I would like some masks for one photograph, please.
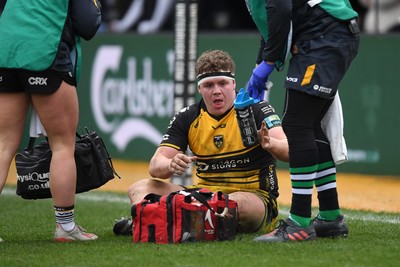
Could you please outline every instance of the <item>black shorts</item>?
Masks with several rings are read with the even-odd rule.
[[[322,35],[310,40],[305,40],[295,43],[299,53],[293,55],[290,62],[285,82],[285,88],[300,91],[323,98],[328,99],[333,98],[337,91],[340,82],[344,76],[354,58],[357,54],[359,43],[359,35],[351,32],[345,23],[338,23],[337,26]]]
[[[60,86],[63,81],[71,85],[76,86],[76,78],[72,76],[71,72],[60,72],[52,70],[39,71],[32,71],[21,69],[10,69],[0,68],[0,92],[25,92],[33,94],[50,94],[55,92]]]

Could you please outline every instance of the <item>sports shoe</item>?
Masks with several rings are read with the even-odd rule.
[[[318,237],[329,237],[333,238],[338,237],[347,237],[348,235],[348,229],[345,223],[344,217],[343,215],[339,215],[335,220],[331,221],[324,220],[317,218],[319,217],[314,218],[313,222],[312,223],[314,226],[316,233]]]
[[[0,243],[3,242],[5,241],[1,238],[0,239]]]
[[[60,224],[56,224],[56,228],[54,236],[54,240],[58,242],[62,242],[81,241],[89,241],[98,239],[97,235],[90,233],[86,233],[86,230],[85,230],[81,227],[77,225],[75,227],[71,232],[68,232],[63,229]]]
[[[122,235],[127,236],[132,235],[132,229],[133,223],[132,225],[132,220],[124,217],[120,218],[122,219],[117,219],[115,222],[113,229],[114,234],[117,235]]]
[[[279,223],[278,227],[275,230],[268,234],[257,237],[252,241],[261,242],[275,242],[298,241],[307,241],[316,239],[316,235],[314,227],[312,224],[306,228],[298,226],[292,219],[288,218],[286,221],[280,220],[278,221]]]

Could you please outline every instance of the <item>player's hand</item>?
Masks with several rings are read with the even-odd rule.
[[[268,129],[266,125],[266,123],[263,119],[260,129],[258,131],[258,135],[260,143],[263,149],[268,151],[271,145],[270,140],[271,140],[270,138]]]
[[[185,154],[181,153],[176,154],[171,160],[169,164],[168,169],[171,173],[178,175],[183,175],[190,166],[192,162],[196,161],[197,159],[197,157],[196,156],[192,156],[190,157]]]
[[[265,61],[262,61],[253,71],[252,76],[251,76],[247,86],[247,91],[249,92],[249,96],[255,99],[257,99],[261,101],[264,100],[264,96],[266,88],[266,83],[270,74],[274,69],[274,65],[273,64],[269,64]]]

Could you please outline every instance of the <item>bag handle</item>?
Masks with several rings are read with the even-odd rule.
[[[84,135],[79,134],[76,130],[76,137],[80,140],[84,138],[86,137],[84,136],[89,136],[89,140],[91,141],[92,145],[96,145],[93,142],[94,139],[98,138],[99,142],[100,140],[101,145],[104,149],[105,153],[106,153],[108,162],[114,174],[115,175],[120,179],[121,179],[120,175],[117,173],[113,165],[110,154],[109,154],[107,149],[103,140],[95,131],[91,130],[90,130],[86,127],[85,126],[86,133],[82,134]]]
[[[30,137],[28,142],[28,146],[25,148],[25,152],[26,151],[32,150],[35,144],[37,138],[38,140],[38,137]],[[45,138],[48,143],[48,137],[46,136]]]
[[[151,203],[159,202],[161,197],[162,196],[154,193],[150,193],[146,195],[143,199],[143,200],[147,200]]]
[[[188,197],[192,197],[194,198],[204,205],[210,210],[218,217],[225,218],[231,218],[232,216],[229,212],[228,203],[229,205],[229,196],[226,194],[220,191],[217,192],[218,196],[218,198],[219,200],[222,194],[225,198],[225,202],[226,204],[224,208],[223,212],[219,213],[212,208],[207,201],[206,197],[201,193],[198,191],[194,191],[188,192],[183,190],[179,192],[179,193],[184,195]]]

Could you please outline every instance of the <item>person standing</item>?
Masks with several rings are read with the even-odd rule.
[[[46,131],[52,154],[50,166],[50,187],[55,211],[56,227],[53,239],[58,242],[96,240],[98,236],[87,232],[81,227],[75,224],[74,215],[74,210],[76,179],[76,166],[74,157],[76,132],[79,114],[78,105],[78,98],[76,89],[79,73],[80,53],[79,38],[90,39],[94,36],[101,22],[101,6],[97,0],[87,0],[83,1],[73,0],[40,0],[30,1],[15,0],[7,2],[0,18],[0,170],[0,193],[4,186],[12,160],[16,153],[21,141],[28,112],[31,104],[36,111]]]
[[[358,51],[359,41],[359,28],[357,22],[358,15],[352,8],[348,0],[300,0],[296,1],[286,0],[245,0],[249,11],[262,36],[258,65],[253,71],[247,87],[250,95],[255,98],[262,98],[268,78],[275,68],[281,70],[285,61],[286,46],[291,49],[291,56],[285,81],[286,95],[282,125],[289,142],[289,166],[292,189],[292,199],[289,217],[284,221],[271,233],[255,238],[258,242],[272,242],[312,240],[317,237],[339,237],[348,235],[348,229],[340,210],[336,185],[336,166],[332,156],[329,142],[321,128],[321,122],[334,99],[341,81]],[[318,194],[319,214],[312,220],[311,200],[314,185]]]

